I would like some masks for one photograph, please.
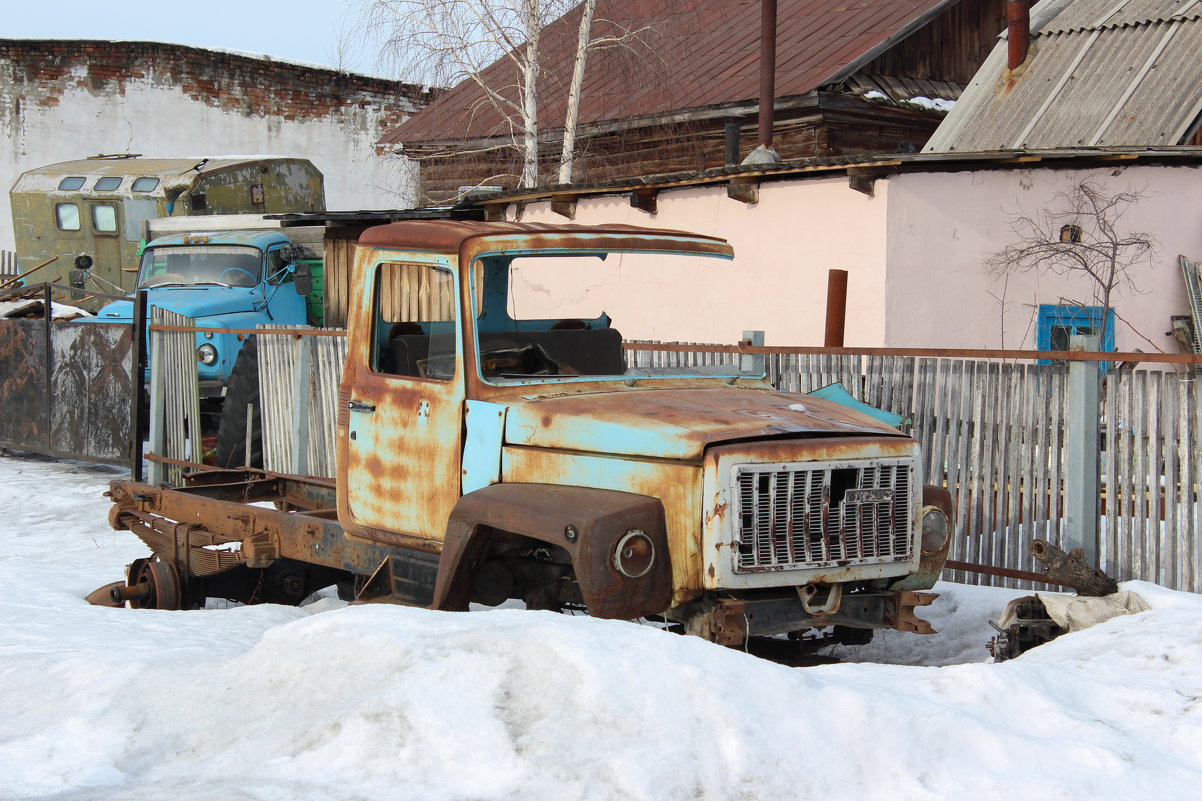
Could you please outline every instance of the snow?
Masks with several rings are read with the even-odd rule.
[[[45,303],[39,299],[22,299],[13,301],[0,301],[0,318],[18,317],[31,310],[36,310],[40,317]],[[61,319],[65,320],[93,316],[90,312],[70,305],[51,301],[52,319]],[[3,283],[4,276],[0,276],[0,283]]]
[[[1075,632],[1000,665],[988,662],[989,622],[1018,591],[939,584],[940,599],[920,611],[941,633],[927,637],[888,631],[866,647],[837,647],[838,664],[794,669],[649,626],[522,610],[446,613],[388,605],[347,605],[326,596],[300,608],[257,606],[174,612],[91,607],[82,599],[90,590],[121,577],[123,565],[146,552],[134,536],[107,527],[104,491],[119,469],[12,455],[0,456],[0,730],[0,799],[326,800],[331,799],[863,799],[1194,799],[1202,779],[1202,598],[1135,581],[1122,585],[1143,597],[1151,610]]]

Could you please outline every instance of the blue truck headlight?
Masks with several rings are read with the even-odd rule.
[[[217,360],[218,356],[216,348],[212,344],[206,343],[200,346],[197,350],[197,358],[200,363],[206,365],[213,365]]]

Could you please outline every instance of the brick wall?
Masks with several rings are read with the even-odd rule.
[[[115,90],[123,95],[128,84],[146,81],[173,86],[197,102],[239,111],[242,115],[275,116],[287,121],[331,117],[357,108],[378,110],[380,131],[386,131],[430,102],[431,93],[411,84],[272,59],[163,43],[74,40],[0,40],[0,62],[5,68],[16,98],[46,106],[58,105],[67,89],[76,88],[95,92]]]

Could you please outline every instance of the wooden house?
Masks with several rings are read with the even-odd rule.
[[[783,159],[919,151],[992,48],[1005,24],[1004,0],[867,0],[852,4],[830,0],[778,0],[773,145]],[[738,161],[756,146],[759,101],[761,4],[758,0],[696,0],[686,3],[657,0],[598,0],[593,36],[641,30],[630,44],[591,53],[582,91],[573,182],[602,182],[649,174],[707,169]],[[379,145],[420,162],[421,201],[442,202],[475,185],[515,187],[522,163],[511,122],[488,105],[479,86],[465,80],[383,137]],[[578,9],[548,26],[540,35],[542,68],[538,90],[542,181],[556,174],[579,16]],[[514,87],[516,73],[504,58],[484,70],[483,77],[492,87]]]

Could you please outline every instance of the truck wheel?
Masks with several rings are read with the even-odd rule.
[[[229,379],[218,428],[215,463],[217,467],[228,468],[243,466],[263,467],[261,428],[260,393],[258,373],[256,337],[250,335],[238,355]],[[251,421],[251,464],[246,465],[247,404],[253,405],[253,415]]]

